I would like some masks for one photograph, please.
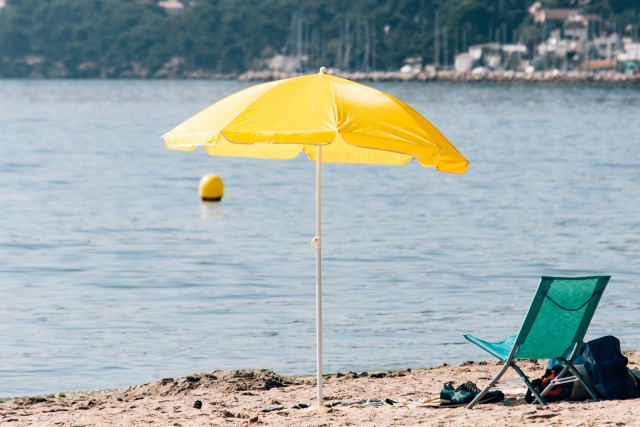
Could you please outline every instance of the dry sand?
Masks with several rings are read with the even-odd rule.
[[[10,399],[0,403],[0,424],[8,426],[292,426],[411,426],[415,425],[496,426],[546,425],[561,426],[640,426],[640,399],[596,402],[566,402],[552,403],[546,408],[525,403],[521,400],[481,405],[472,410],[464,408],[438,408],[419,406],[419,400],[437,397],[444,383],[451,380],[457,385],[470,380],[482,387],[497,371],[499,366],[494,362],[468,362],[458,366],[442,366],[426,369],[372,373],[347,373],[329,376],[324,382],[325,403],[360,401],[364,399],[390,399],[398,403],[392,405],[370,406],[361,405],[322,407],[315,404],[315,379],[311,377],[283,377],[267,370],[217,371],[173,379],[163,379],[154,383],[135,386],[120,390]],[[544,361],[526,361],[521,366],[534,378],[540,376],[545,367]],[[627,353],[630,368],[639,368],[640,352]],[[522,383],[511,382],[504,389],[521,389]],[[300,403],[312,405],[305,408],[293,408]],[[272,408],[284,408],[266,412],[260,411]]]

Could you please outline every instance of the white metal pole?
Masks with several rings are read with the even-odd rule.
[[[323,401],[322,390],[322,383],[323,379],[322,374],[322,283],[321,254],[322,245],[321,228],[321,168],[322,162],[321,158],[322,150],[322,146],[318,144],[317,157],[316,182],[316,235],[315,239],[316,259],[316,319],[317,341],[317,394],[318,404],[322,405]]]

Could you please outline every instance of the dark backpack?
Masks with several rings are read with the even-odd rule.
[[[628,360],[621,352],[619,340],[613,336],[606,336],[587,342],[581,350],[579,358],[583,359],[584,364],[594,381],[597,391],[604,400],[612,400],[634,398],[640,397],[640,393],[634,377],[629,370],[627,366]],[[576,360],[576,364],[582,361]]]

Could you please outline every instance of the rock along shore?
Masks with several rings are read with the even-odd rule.
[[[513,81],[532,82],[596,82],[619,83],[640,83],[640,74],[626,74],[610,72],[591,72],[579,71],[561,72],[557,70],[552,71],[538,71],[530,73],[514,71],[491,71],[480,73],[462,73],[454,71],[445,71],[410,73],[377,71],[363,72],[328,72],[330,74],[356,81],[420,81],[424,82],[433,81],[462,82],[509,82]],[[235,78],[240,81],[269,81],[298,76],[308,73],[290,73],[270,71],[248,71]]]

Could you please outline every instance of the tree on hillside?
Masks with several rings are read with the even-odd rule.
[[[423,63],[452,64],[455,54],[474,44],[490,42],[525,42],[531,46],[543,37],[543,28],[534,23],[528,9],[533,1],[508,0],[326,0],[322,2],[303,0],[203,0],[185,2],[184,13],[170,15],[154,0],[7,0],[6,6],[0,13],[0,76],[40,75],[77,77],[172,76],[188,73],[235,73],[267,66],[268,61],[276,55],[305,59],[303,65],[308,70],[323,66],[352,70],[398,70],[408,57],[421,58]],[[637,0],[540,0],[542,7],[571,7],[603,17],[603,29],[633,35],[640,29],[640,5]]]

